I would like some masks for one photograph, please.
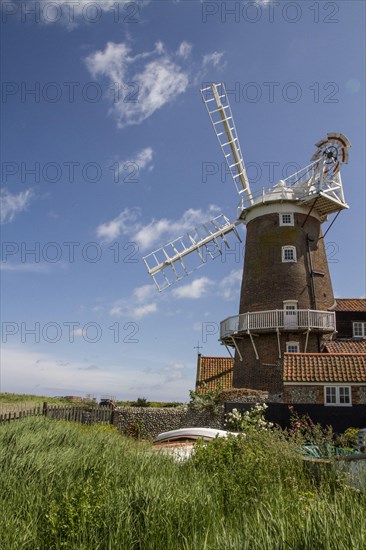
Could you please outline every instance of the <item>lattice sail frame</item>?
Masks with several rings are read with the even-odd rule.
[[[244,193],[248,201],[251,202],[251,192],[248,178],[246,172],[243,156],[228,97],[225,87],[223,83],[213,84],[200,90],[205,104],[213,127],[234,182],[237,191],[239,195]]]
[[[227,248],[231,248],[226,236],[232,232],[241,243],[241,239],[236,229],[239,221],[232,222],[222,214],[200,225],[193,230],[170,242],[144,257],[143,259],[149,274],[153,279],[159,291],[163,290],[204,265],[205,265],[209,256],[212,260],[222,254],[222,244]],[[184,258],[193,252],[197,253],[196,259],[199,263],[192,268],[184,263]]]

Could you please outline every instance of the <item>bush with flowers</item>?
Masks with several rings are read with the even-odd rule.
[[[288,433],[293,439],[297,439],[300,443],[323,444],[332,444],[334,441],[334,435],[332,427],[323,428],[320,424],[316,424],[313,422],[308,414],[301,415],[296,411],[292,405],[289,405],[290,419],[290,427]]]
[[[273,423],[267,421],[264,417],[264,413],[268,406],[264,403],[257,403],[251,410],[243,412],[239,411],[235,408],[225,416],[225,427],[229,430],[237,432],[247,433],[255,431],[267,431],[273,428]]]
[[[287,435],[289,439],[298,444],[300,452],[306,456],[314,458],[327,458],[335,456],[351,454],[357,451],[351,447],[355,441],[354,436],[356,430],[352,428],[342,435],[338,435],[333,432],[332,426],[328,426],[324,428],[319,424],[313,422],[308,414],[300,415],[290,404],[289,408],[290,416],[290,427],[287,431]]]

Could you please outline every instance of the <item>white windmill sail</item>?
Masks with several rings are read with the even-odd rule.
[[[216,84],[215,83],[200,90],[214,129],[219,142],[238,193],[239,194],[245,193],[250,205],[253,202],[248,178],[246,172],[242,153],[229,101],[224,84],[220,83]]]
[[[159,291],[161,291],[178,281],[206,263],[208,257],[213,259],[222,254],[222,245],[231,248],[226,237],[231,231],[241,242],[241,238],[236,230],[236,225],[241,222],[232,222],[222,214],[207,222],[198,226],[193,230],[174,240],[161,247],[143,258],[149,274],[151,275]],[[198,253],[195,259],[199,262],[192,268],[186,261],[186,257],[194,252]]]

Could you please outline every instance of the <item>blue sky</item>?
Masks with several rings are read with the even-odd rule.
[[[365,297],[365,86],[365,3],[360,1],[316,2],[253,1],[247,2],[158,1],[130,2],[45,0],[24,2],[2,1],[2,133],[1,156],[2,184],[2,247],[1,270],[2,298],[2,343],[1,390],[51,395],[80,394],[111,394],[123,399],[186,400],[195,383],[197,342],[205,355],[228,355],[218,341],[219,321],[237,313],[244,246],[233,242],[233,249],[164,292],[158,294],[145,269],[142,256],[221,212],[234,219],[238,199],[198,90],[204,83],[225,81],[253,191],[268,186],[308,164],[316,143],[328,132],[342,132],[352,141],[349,164],[342,167],[344,193],[350,209],[341,213],[325,239],[335,296]]]

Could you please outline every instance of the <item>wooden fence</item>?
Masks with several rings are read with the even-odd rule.
[[[43,416],[43,409],[40,405],[36,405],[38,406],[24,408],[18,407],[16,408],[12,407],[13,410],[9,410],[5,407],[0,410],[0,423],[18,419],[20,419],[32,416]]]
[[[112,418],[113,408],[109,406],[101,406],[97,405],[89,406],[80,406],[67,405],[63,406],[55,405],[49,405],[45,402],[43,409],[43,413],[47,418],[71,421],[79,422],[85,424],[108,424],[112,422]]]
[[[77,422],[89,425],[94,424],[112,424],[113,408],[109,406],[87,405],[59,405],[49,404],[45,402],[42,407],[38,406],[10,411],[0,411],[0,423],[35,416],[44,416],[51,419],[54,419]]]

